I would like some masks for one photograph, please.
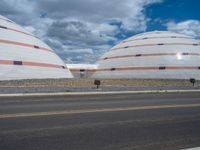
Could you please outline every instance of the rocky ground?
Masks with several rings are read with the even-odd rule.
[[[116,80],[106,79],[100,80],[101,84],[98,90],[94,84],[94,79],[35,79],[33,80],[23,80],[1,81],[0,84],[0,93],[25,93],[46,92],[74,92],[95,91],[117,91],[138,90],[159,90],[180,89],[200,89],[200,81],[196,81],[194,88],[192,84],[189,80],[158,80],[160,79],[154,80],[150,80],[144,79],[146,80],[138,79],[114,79]]]

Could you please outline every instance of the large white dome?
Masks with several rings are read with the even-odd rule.
[[[98,62],[99,68],[93,76],[95,78],[130,78],[153,79],[186,79],[193,78],[200,79],[200,41],[186,35],[165,31],[155,31],[136,35],[123,41],[117,45],[112,48],[100,58]]]
[[[0,15],[0,80],[21,79],[30,79],[53,78],[72,78],[72,75],[68,69],[63,61],[57,56],[53,50],[39,39],[32,34],[28,32],[18,25],[12,21]]]

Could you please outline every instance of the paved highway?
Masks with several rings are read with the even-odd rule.
[[[106,95],[48,96],[20,97],[0,98],[0,150],[87,150],[117,150],[148,149],[166,149],[173,150],[200,146],[200,92],[192,92],[190,93],[146,94],[108,94]]]

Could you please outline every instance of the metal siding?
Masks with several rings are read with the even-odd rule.
[[[111,71],[105,71],[99,72],[92,77],[96,78],[100,78],[117,79],[152,79],[188,79],[193,78],[200,79],[200,71],[198,70],[193,71],[189,70],[176,70],[174,73],[174,70],[149,70],[147,71],[115,71],[109,72]]]
[[[49,68],[41,67],[22,66],[15,65],[0,65],[0,74],[1,80],[8,80],[25,79],[39,79],[56,78],[63,78],[70,77],[71,75],[71,74],[68,70],[64,69]]]

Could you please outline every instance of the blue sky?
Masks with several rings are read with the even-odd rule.
[[[148,7],[147,8],[146,13],[148,17],[153,18],[168,19],[172,19],[176,21],[179,21],[191,19],[200,19],[199,11],[200,7],[200,1],[198,0],[166,0],[159,4],[151,5]]]
[[[155,30],[167,30],[165,23],[169,22],[170,21],[179,22],[189,20],[200,20],[200,1],[198,0],[166,0],[161,3],[148,6],[147,7],[145,11],[146,15],[150,18],[155,19],[159,19],[148,22],[148,31]],[[161,21],[165,24],[161,24],[157,21]]]
[[[94,63],[97,59],[99,57],[113,46],[122,40],[139,33],[156,30],[167,30],[181,33],[193,36],[195,38],[200,38],[200,0],[109,0],[49,0],[34,1],[30,0],[1,0],[0,7],[0,14],[11,19],[39,37],[54,49],[61,58],[67,63]]]

